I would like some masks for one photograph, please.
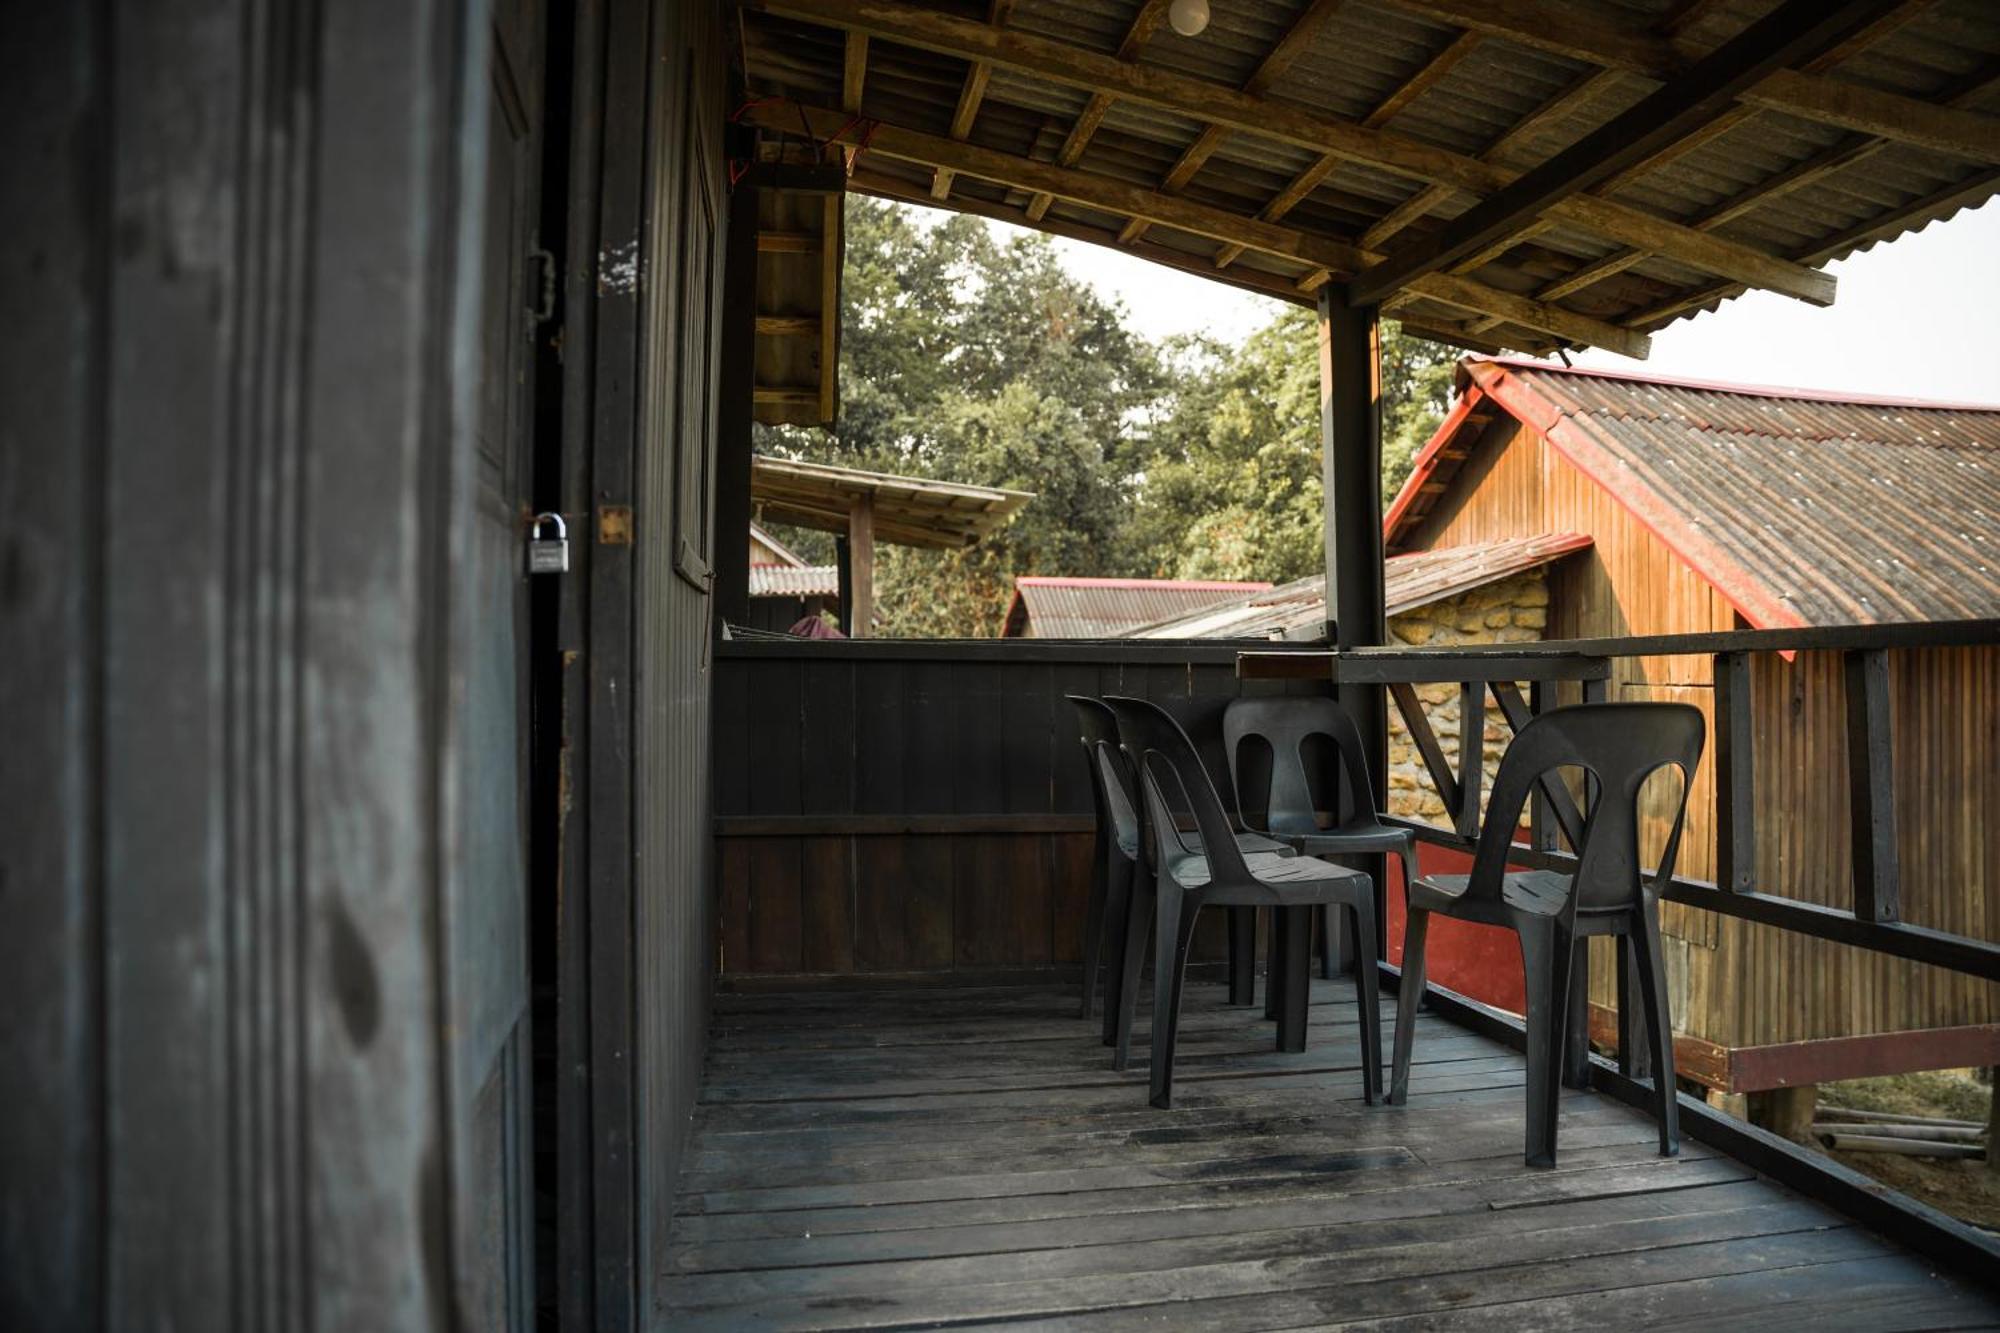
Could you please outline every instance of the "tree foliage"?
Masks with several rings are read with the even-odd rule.
[[[968,551],[941,552],[884,546],[877,553],[878,633],[916,636],[995,635],[1017,574],[1288,579],[1318,568],[1321,548],[1318,375],[1313,317],[1291,306],[1237,349],[1203,338],[1157,345],[1126,327],[1123,310],[1065,271],[1045,235],[1001,231],[965,214],[925,226],[916,210],[853,196],[847,201],[840,418],[835,431],[760,427],[758,449],[790,457],[1035,492],[1036,498],[1000,533]],[[1450,389],[1452,351],[1384,328],[1385,494],[1407,474],[1410,456],[1436,426]],[[786,534],[830,560],[830,538]]]

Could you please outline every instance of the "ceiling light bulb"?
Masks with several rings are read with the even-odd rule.
[[[1194,37],[1204,31],[1209,22],[1210,14],[1208,0],[1172,0],[1168,13],[1169,23],[1175,32],[1186,37]]]

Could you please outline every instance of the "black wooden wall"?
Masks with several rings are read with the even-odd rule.
[[[725,133],[730,74],[719,5],[668,0],[616,0],[579,5],[565,333],[565,508],[577,541],[562,614],[563,708],[559,1046],[559,1266],[565,1327],[645,1327],[704,1050],[713,915],[707,772],[713,662],[711,578],[722,557],[740,562],[747,535],[720,536],[714,515],[717,422],[724,407],[718,399],[720,317],[729,211]]]
[[[1090,869],[1091,798],[1069,694],[1130,694],[1164,703],[1203,741],[1211,772],[1227,775],[1219,741],[1219,712],[1238,692],[1281,688],[1236,681],[1235,646],[1225,644],[812,642],[737,642],[719,645],[715,788],[719,911],[716,969],[730,977],[933,973],[976,981],[998,971],[1063,968],[1077,962]]]

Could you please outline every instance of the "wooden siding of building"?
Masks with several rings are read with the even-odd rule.
[[[1403,543],[1414,550],[1556,531],[1588,533],[1594,546],[1555,567],[1547,637],[1561,639],[1729,630],[1742,627],[1733,606],[1605,489],[1578,471],[1540,437],[1503,416],[1493,427],[1453,486]],[[2000,988],[1972,979],[1669,903],[1662,908],[1674,1011],[1682,1032],[1729,1048],[2000,1019]],[[1902,855],[1902,913],[1905,921],[1985,938],[2000,937],[2000,824],[1991,817],[2000,807],[2000,653],[1986,648],[1891,653],[1898,831]],[[1839,654],[1800,654],[1793,662],[1768,654],[1753,659],[1758,885],[1763,891],[1844,907],[1852,904],[1847,815],[1845,708]],[[1711,719],[1710,741],[1691,799],[1679,872],[1707,880],[1716,876],[1712,663],[1702,656],[1621,659],[1615,664],[1611,698],[1673,700],[1699,705]],[[1616,1002],[1609,944],[1594,943],[1592,1002],[1610,1007]],[[1664,840],[1664,821],[1653,821],[1650,853]]]

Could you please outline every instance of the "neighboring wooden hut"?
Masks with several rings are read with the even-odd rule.
[[[1566,531],[1590,535],[1591,549],[1552,568],[1547,638],[1560,639],[2000,616],[2000,410],[1574,370],[1533,361],[1473,358],[1460,365],[1456,408],[1426,447],[1385,518],[1385,548],[1403,553]],[[1729,1092],[1918,1068],[1993,1063],[2000,1058],[2000,987],[1669,903],[1664,908],[1683,1071]],[[1986,817],[2000,796],[2000,653],[1989,647],[1890,654],[1886,687],[1895,758],[1894,819],[1902,828],[1901,919],[1986,939],[2000,932],[2000,829]],[[1742,670],[1755,720],[1755,865],[1718,866],[1713,748],[1697,780],[1680,872],[1846,909],[1854,899],[1845,729],[1848,698],[1840,653],[1758,654]],[[1708,657],[1619,659],[1612,698],[1682,700],[1714,713],[1716,678]],[[1596,966],[1594,1001],[1612,1004],[1611,967]]]
[[[1271,583],[1088,577],[1019,576],[1002,626],[1003,638],[1058,638],[1081,639],[1123,637],[1135,628],[1272,588]]]
[[[806,617],[830,613],[838,615],[840,590],[838,565],[812,565],[758,524],[751,523],[748,580],[749,616],[745,624],[752,629],[783,632],[791,629]]]

